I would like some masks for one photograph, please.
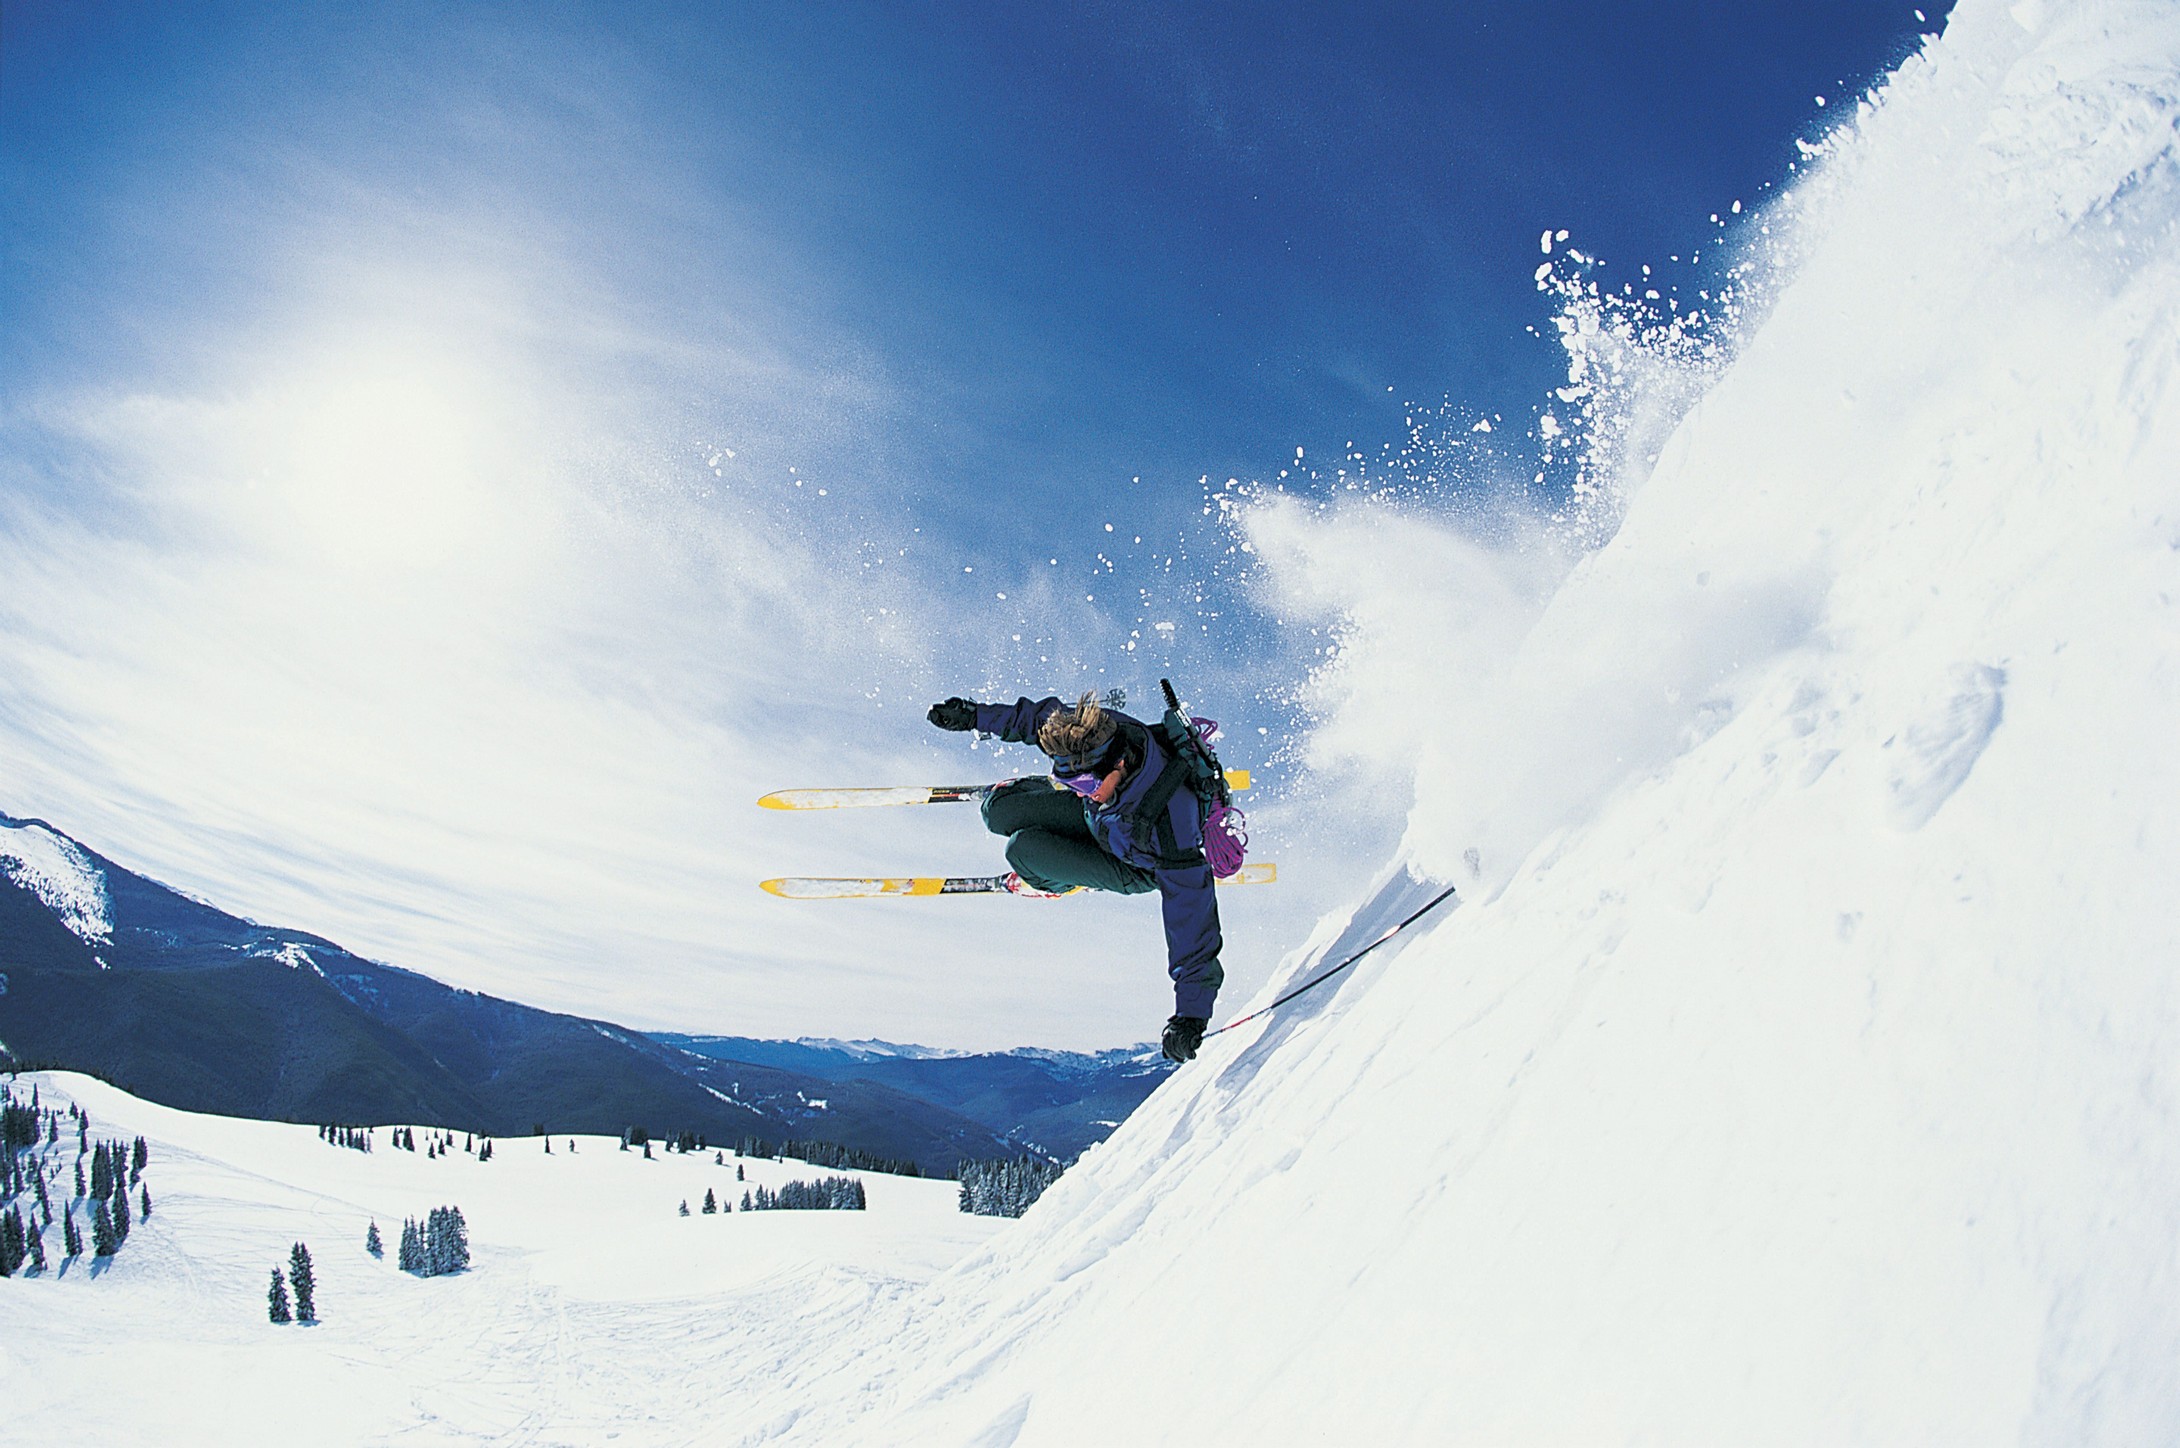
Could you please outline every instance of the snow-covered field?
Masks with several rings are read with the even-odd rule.
[[[85,1256],[57,1273],[0,1280],[0,1385],[9,1442],[131,1445],[351,1443],[674,1444],[732,1439],[763,1429],[737,1388],[817,1341],[854,1336],[868,1310],[924,1282],[1007,1224],[958,1213],[955,1184],[724,1155],[621,1151],[615,1138],[569,1137],[499,1139],[488,1163],[457,1147],[437,1160],[392,1147],[382,1127],[369,1154],[321,1142],[313,1128],[170,1111],[77,1074],[33,1073],[13,1079],[20,1100],[37,1084],[44,1106],[84,1105],[96,1139],[147,1137],[153,1212],[108,1265]],[[473,1266],[467,1273],[419,1280],[393,1265],[403,1219],[458,1205],[468,1222]],[[865,1183],[867,1211],[701,1214],[707,1187],[739,1206],[744,1190],[836,1174]],[[300,1239],[316,1268],[319,1325],[278,1327],[267,1321],[267,1278]],[[364,1251],[373,1220],[385,1241],[383,1261]],[[58,1223],[46,1242],[51,1261],[61,1262]]]

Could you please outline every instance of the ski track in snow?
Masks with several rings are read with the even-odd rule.
[[[82,1258],[55,1273],[0,1282],[0,1383],[7,1385],[11,1442],[291,1444],[302,1422],[314,1443],[689,1444],[752,1431],[748,1385],[776,1376],[814,1340],[852,1339],[862,1321],[992,1234],[1000,1223],[958,1213],[955,1185],[725,1155],[621,1152],[612,1138],[555,1137],[552,1157],[535,1137],[498,1140],[488,1164],[457,1148],[439,1160],[393,1148],[383,1128],[369,1154],[319,1142],[312,1127],[204,1117],[149,1104],[79,1075],[37,1072],[14,1080],[19,1100],[36,1084],[46,1106],[79,1101],[91,1112],[93,1140],[147,1136],[154,1211],[108,1266]],[[473,1269],[457,1276],[412,1280],[392,1265],[402,1220],[448,1204],[461,1206],[472,1230]],[[738,1212],[743,1190],[838,1174],[861,1178],[872,1202],[865,1213]],[[265,1279],[295,1239],[309,1243],[317,1273],[320,1326],[276,1328],[265,1320]],[[376,1262],[362,1249],[366,1226],[376,1220],[389,1256]],[[702,1214],[706,1186],[729,1198],[736,1211]],[[59,1224],[47,1234],[50,1260],[61,1263]],[[120,1353],[129,1365],[125,1386],[111,1376]],[[56,1203],[69,1193],[66,1164],[55,1185]]]
[[[1942,698],[1899,736],[1899,755],[1887,774],[1891,820],[1900,830],[1920,829],[1967,778],[2003,717],[2004,671],[1986,666],[1960,665],[1951,670],[1950,686]]]

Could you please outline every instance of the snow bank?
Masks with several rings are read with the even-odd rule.
[[[1271,509],[1254,526],[1298,594],[1349,616],[1330,751],[1416,777],[1408,859],[1367,911],[1382,920],[1424,873],[1471,881],[1464,906],[1315,996],[1213,1044],[1007,1232],[873,1332],[880,1345],[793,1367],[777,1383],[789,1441],[1014,1444],[1142,1442],[2180,1442],[2180,864],[2180,11],[2167,3],[2027,4],[1970,3],[1845,124],[1797,191],[1765,217],[1792,277],[1641,480],[1617,474],[1611,541],[1565,566],[1538,539],[1485,547],[1408,518]]]

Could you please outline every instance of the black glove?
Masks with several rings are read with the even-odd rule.
[[[1195,1058],[1202,1043],[1208,1022],[1207,1018],[1173,1015],[1165,1025],[1161,1045],[1163,1055],[1178,1064]]]
[[[927,714],[928,721],[940,729],[956,732],[967,732],[976,728],[977,708],[975,702],[959,697],[953,697],[931,707]]]

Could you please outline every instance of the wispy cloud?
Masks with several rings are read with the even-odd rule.
[[[1275,671],[1234,649],[1233,593],[1212,575],[1233,540],[1194,501],[1112,489],[1073,461],[1049,479],[1017,461],[948,468],[947,446],[978,426],[945,377],[903,375],[924,336],[875,345],[841,297],[883,284],[838,253],[853,225],[810,253],[764,200],[847,183],[808,173],[766,136],[661,118],[669,101],[614,43],[450,23],[433,37],[233,37],[157,141],[117,132],[113,162],[51,173],[86,226],[75,261],[46,237],[49,340],[42,352],[15,331],[0,370],[0,808],[43,815],[125,862],[224,904],[471,987],[647,1026],[901,1036],[951,1044],[1106,1044],[1149,1034],[1170,1007],[1158,913],[1144,901],[784,904],[753,888],[772,873],[991,873],[1004,864],[971,810],[794,819],[754,809],[757,794],[786,785],[1003,779],[1039,759],[934,734],[919,717],[927,698],[1193,677],[1238,704]],[[1292,867],[1312,853],[1327,869],[1228,910],[1234,990],[1266,977],[1281,939],[1346,877],[1377,865],[1313,846],[1305,801],[1259,807],[1260,838]],[[247,56],[277,83],[237,79]]]

